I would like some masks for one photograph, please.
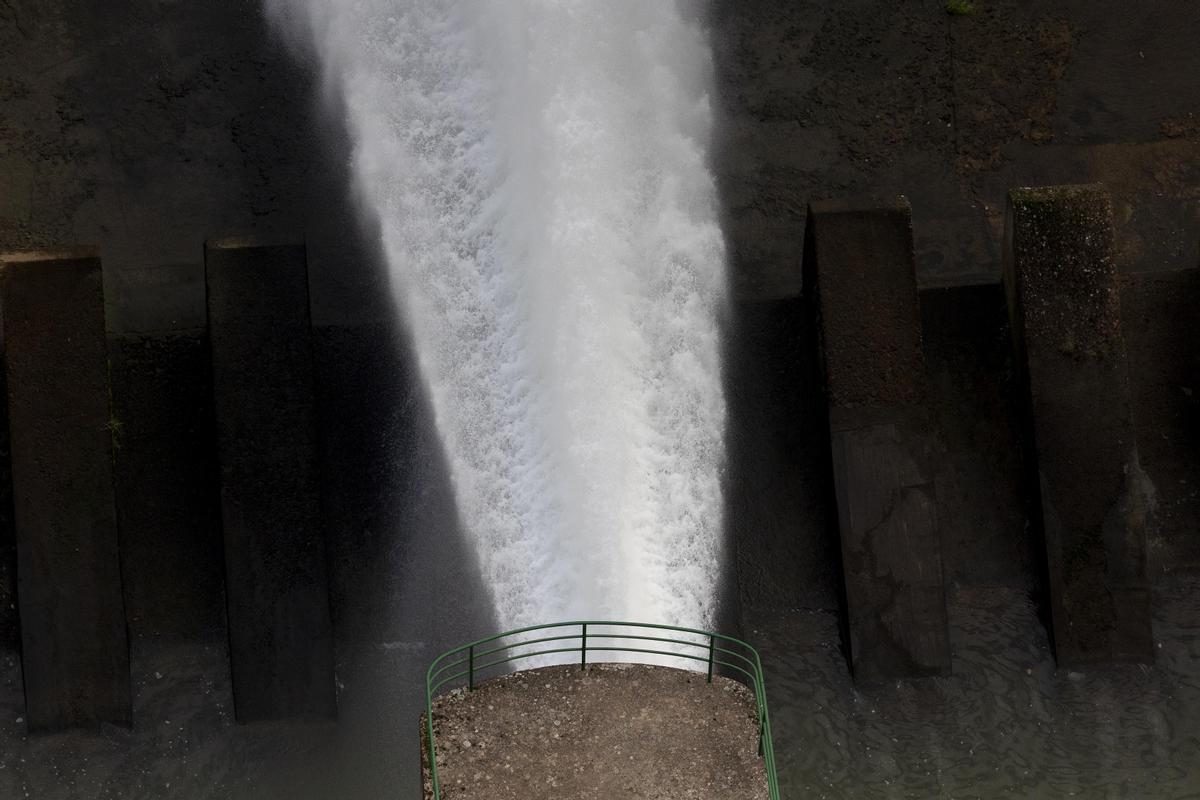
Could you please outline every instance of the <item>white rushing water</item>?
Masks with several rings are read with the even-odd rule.
[[[710,625],[721,556],[724,401],[721,390],[717,322],[725,292],[724,253],[714,182],[706,163],[711,126],[711,57],[700,25],[671,0],[267,0],[270,17],[318,56],[328,89],[341,97],[354,145],[353,173],[365,207],[378,218],[397,302],[413,336],[451,469],[457,504],[504,627],[583,617]]]

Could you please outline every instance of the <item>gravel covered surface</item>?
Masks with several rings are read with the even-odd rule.
[[[519,672],[478,685],[474,691],[454,690],[434,700],[434,730],[442,798],[493,800],[538,800],[542,798],[720,798],[726,800],[767,798],[766,774],[758,754],[757,724],[753,692],[737,681],[715,676],[710,686],[702,674],[665,667],[629,664],[598,664],[581,671],[578,666],[557,666]],[[425,768],[426,797],[432,797],[429,775]]]

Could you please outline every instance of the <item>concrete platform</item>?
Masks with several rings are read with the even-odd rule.
[[[769,796],[763,761],[758,755],[758,724],[753,692],[740,682],[718,676],[708,685],[704,674],[671,668],[632,664],[595,664],[582,671],[578,665],[549,667],[519,672],[477,685],[472,693],[460,688],[434,699],[433,711],[438,771],[442,800],[503,800],[689,798],[720,800],[763,800]],[[425,798],[433,798],[427,752],[423,747],[422,764]]]

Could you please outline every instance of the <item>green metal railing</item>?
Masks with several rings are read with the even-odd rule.
[[[780,800],[761,662],[757,651],[745,641],[726,635],[667,625],[606,621],[576,621],[527,627],[481,639],[453,649],[437,657],[427,670],[426,691],[426,731],[429,768],[435,800],[441,799],[433,726],[433,697],[450,683],[464,679],[468,690],[473,690],[480,673],[523,659],[567,653],[578,653],[580,669],[586,669],[590,652],[617,652],[656,655],[705,663],[708,683],[712,681],[714,669],[728,670],[754,692],[758,719],[759,755],[763,758],[770,800]],[[644,633],[619,633],[623,629],[691,635],[697,639],[675,638]],[[557,634],[507,642],[502,640],[543,631]],[[663,644],[676,646],[674,650],[650,648]],[[515,648],[535,648],[529,652],[512,653]],[[575,642],[574,646],[565,646],[564,642]],[[565,628],[571,633],[556,633]],[[551,645],[541,650],[538,645]]]

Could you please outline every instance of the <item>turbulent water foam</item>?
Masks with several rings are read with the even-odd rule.
[[[705,161],[710,131],[710,56],[700,27],[669,0],[267,0],[271,17],[318,54],[329,90],[339,94],[354,143],[354,175],[365,206],[378,217],[397,302],[412,332],[450,464],[459,508],[502,623],[508,627],[582,615],[701,625],[711,623],[721,551],[720,474],[725,407],[720,386],[717,317],[724,300],[724,244],[718,224],[714,183]]]

